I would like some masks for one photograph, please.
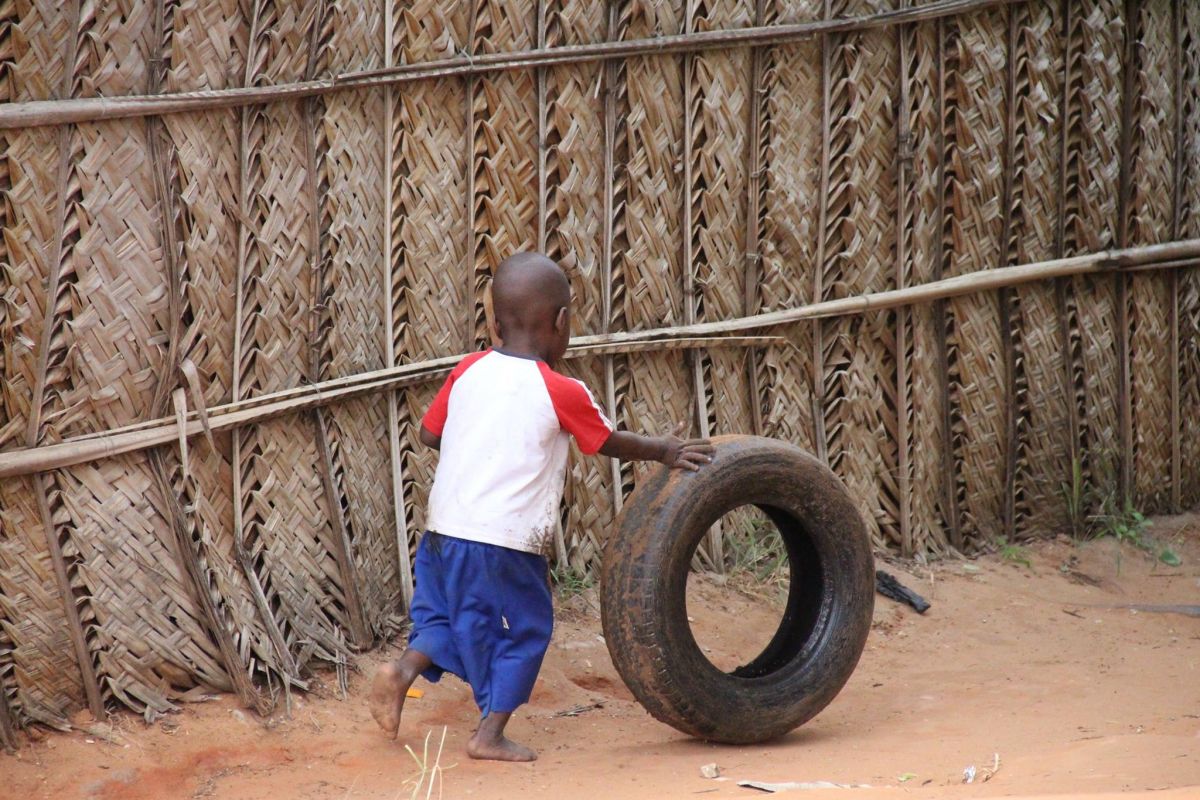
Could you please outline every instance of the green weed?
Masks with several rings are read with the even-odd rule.
[[[1090,540],[1110,538],[1148,554],[1169,565],[1178,564],[1179,556],[1168,547],[1159,549],[1148,532],[1152,522],[1127,499],[1122,497],[1116,478],[1116,459],[1112,452],[1095,453],[1089,476],[1085,476],[1085,471],[1079,459],[1073,459],[1070,480],[1061,486],[1072,536],[1078,540]],[[1121,548],[1116,553],[1118,573],[1121,565]]]
[[[1068,520],[1071,530],[1071,536],[1076,539],[1084,538],[1087,526],[1087,487],[1083,476],[1082,461],[1077,457],[1072,460],[1071,483],[1063,483],[1061,489],[1067,509]]]
[[[1128,501],[1122,502],[1114,495],[1108,495],[1101,500],[1099,512],[1088,518],[1091,524],[1089,530],[1090,538],[1112,537],[1122,544],[1129,544],[1140,550],[1148,552],[1154,548],[1147,536],[1147,529],[1153,524]]]
[[[787,555],[782,539],[770,521],[763,519],[751,518],[741,531],[731,529],[727,531],[724,543],[725,568],[729,574],[745,574],[760,583],[767,583],[787,567]]]
[[[585,572],[579,572],[569,564],[556,564],[551,568],[550,575],[551,582],[557,591],[561,599],[566,600],[583,594],[595,586],[595,577]]]
[[[1032,564],[1027,549],[1023,546],[1016,543],[1009,543],[1005,537],[999,537],[996,542],[1001,559],[1006,562],[1017,565],[1022,565],[1027,568],[1032,568]]]
[[[790,570],[785,545],[774,525],[760,512],[756,511],[741,518],[725,517],[723,544],[723,564],[728,584],[744,594],[756,597],[767,596],[773,600],[782,601],[786,599],[790,576]]]

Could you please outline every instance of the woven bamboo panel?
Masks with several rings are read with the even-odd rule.
[[[157,496],[144,455],[117,458],[98,467],[89,465],[73,469],[61,479],[62,505],[68,512],[87,507],[86,515],[73,513],[69,539],[64,546],[64,555],[73,562],[87,591],[94,618],[88,637],[107,693],[130,708],[164,712],[171,707],[169,701],[182,690],[199,684],[229,691],[233,687],[213,643],[196,612],[185,577],[163,536],[168,529],[164,512],[149,501]],[[114,480],[119,480],[119,491],[110,491]]]
[[[908,398],[898,393],[897,407],[906,423],[906,441],[899,442],[909,455],[909,546],[913,552],[943,552],[949,545],[946,521],[953,517],[947,506],[946,466],[948,457],[943,422],[946,401],[939,349],[940,308],[920,305],[909,310],[906,344],[898,353],[909,376]],[[907,218],[902,225],[905,258],[901,276],[904,285],[915,285],[935,279],[941,273],[941,147],[940,92],[925,91],[922,87],[939,86],[939,30],[937,24],[922,24],[902,31],[906,60],[900,80],[907,81],[908,107],[899,109],[909,133],[912,158],[903,191]]]
[[[820,116],[820,48],[815,40],[775,47],[768,51],[770,63],[764,78],[764,89],[768,97],[766,111],[768,138],[765,165],[766,193],[761,248],[762,263],[759,285],[762,311],[779,310],[812,301],[813,283],[811,267],[815,258],[815,249],[821,149],[820,132],[804,123]],[[820,17],[820,2],[792,2],[779,9],[779,22],[808,21]],[[808,380],[803,374],[796,378]]]
[[[56,194],[61,204],[58,237],[47,279],[58,297],[43,356],[48,366],[39,402],[44,436],[89,432],[135,421],[152,407],[170,371],[164,371],[167,305],[160,269],[162,214],[147,163],[152,157],[149,130],[101,122],[61,132],[64,155]],[[228,673],[206,626],[208,621],[193,601],[192,585],[168,523],[168,500],[158,489],[151,459],[138,454],[57,472],[43,480],[44,517],[53,520],[52,535],[61,551],[83,629],[85,685],[148,713],[167,711],[174,695],[197,683],[232,689]],[[81,95],[122,94],[145,89],[148,50],[162,51],[154,40],[150,9],[122,10],[108,6],[81,14],[67,46],[76,53],[70,91]]]
[[[489,342],[484,310],[484,295],[493,272],[507,254],[537,247],[537,109],[535,81],[528,71],[477,78],[470,83],[471,214],[473,249],[474,343],[485,347]],[[485,53],[532,48],[536,43],[534,8],[520,0],[475,0],[470,44],[471,52]]]
[[[686,145],[691,155],[691,185],[686,189],[692,227],[690,231],[695,286],[696,320],[726,318],[744,313],[745,279],[745,241],[747,128],[749,109],[749,57],[745,51],[696,55],[693,61],[687,91],[691,139]],[[698,0],[694,5],[692,26],[695,31],[742,27],[752,22],[753,4],[747,0]]]
[[[1172,232],[1174,180],[1173,160],[1176,113],[1173,86],[1172,10],[1170,0],[1146,0],[1131,31],[1137,38],[1137,69],[1132,135],[1133,163],[1133,192],[1130,204],[1130,243],[1145,244],[1171,240]],[[1135,276],[1130,281],[1131,332],[1129,358],[1132,378],[1134,498],[1138,505],[1152,511],[1167,510],[1170,498],[1171,420],[1171,360],[1162,353],[1162,343],[1169,340],[1170,277],[1166,274]]]
[[[70,623],[56,579],[38,501],[41,483],[38,479],[6,481],[0,488],[0,571],[4,585],[0,614],[9,650],[0,656],[0,687],[18,725],[34,720],[57,727],[65,724],[66,716],[83,702],[84,689],[70,638]],[[5,377],[0,382],[0,447],[25,446],[38,373],[38,352],[46,311],[47,248],[57,237],[58,132],[46,129],[7,131],[3,138],[5,190],[0,201],[5,233],[0,240],[0,355]],[[4,8],[3,91],[8,99],[46,99],[60,92],[65,52],[51,45],[66,36],[65,22],[50,3],[20,10],[10,5]]]
[[[604,287],[606,270],[603,214],[606,180],[604,161],[594,156],[605,148],[603,125],[595,124],[603,118],[605,98],[601,95],[602,64],[582,64],[553,69],[543,76],[544,86],[539,113],[542,117],[544,163],[540,171],[544,213],[540,226],[545,242],[544,251],[562,265],[572,283],[574,335],[605,331]],[[554,555],[581,576],[597,571],[605,533],[612,529],[615,512],[613,473],[603,457],[584,457],[573,448],[564,492],[561,551]],[[608,22],[603,4],[579,0],[546,3],[544,45],[550,47],[604,41]],[[572,365],[571,374],[584,382],[602,405],[606,405],[603,360],[583,365]]]
[[[178,276],[179,360],[194,363],[206,404],[213,405],[232,400],[234,326],[213,324],[214,320],[234,320],[237,277],[237,221],[225,211],[231,189],[239,184],[236,111],[173,116],[162,121],[169,144],[159,156],[170,164],[167,197],[159,198],[163,219],[176,218],[179,252],[175,266]],[[204,593],[212,607],[213,638],[226,637],[223,646],[232,652],[225,665],[236,685],[252,676],[271,677],[271,671],[283,671],[255,602],[255,588],[239,565],[234,545],[233,484],[231,441],[226,434],[212,447],[201,445],[197,457],[189,458],[189,474],[185,478],[178,452],[172,449],[160,453],[163,477],[181,511],[177,525],[184,529],[179,546],[182,558],[194,557],[198,593]],[[174,92],[236,85],[245,70],[248,25],[237,3],[182,2],[163,26],[163,52],[166,89]]]
[[[606,253],[607,287],[609,296],[606,320],[602,320],[607,330],[625,330],[629,328],[629,319],[627,293],[630,264],[627,260],[631,244],[628,230],[629,220],[631,133],[629,122],[630,107],[629,98],[628,61],[622,60],[607,64],[603,75],[604,155],[610,188],[605,208],[609,219],[602,244]],[[625,399],[628,395],[630,376],[628,359],[622,355],[605,356],[604,375],[604,404],[614,424],[628,428],[628,422],[624,417]],[[628,38],[634,4],[622,1],[608,4],[605,32],[607,40],[618,41]],[[633,487],[633,466],[627,463],[610,464],[614,511]]]
[[[264,108],[244,108],[240,134],[247,144],[240,167],[244,208],[241,278],[241,348],[236,365],[240,379],[240,398],[296,385],[304,378],[310,359],[311,308],[316,287],[311,279],[314,242],[308,231],[317,200],[310,188],[310,124],[301,102],[290,102]],[[295,421],[273,421],[244,430],[234,456],[239,473],[242,538],[286,646],[298,664],[304,664],[311,655],[335,661],[343,647],[340,631],[349,629],[347,604],[335,554],[341,547],[321,477],[317,442],[319,417]],[[317,3],[279,8],[262,1],[255,10],[256,27],[250,45],[247,71],[251,82],[298,80],[309,71],[309,53],[321,31]]]
[[[64,726],[68,715],[83,703],[84,693],[70,638],[70,631],[33,494],[26,480],[0,483],[0,502],[4,510],[0,518],[0,613],[7,650],[0,658],[0,681],[18,723],[35,721],[54,727]]]
[[[391,151],[390,202],[392,248],[390,309],[396,362],[451,355],[471,348],[474,342],[473,271],[470,250],[467,194],[469,162],[469,81],[427,81],[388,90],[392,111],[388,145]],[[441,0],[392,9],[396,19],[391,63],[414,63],[465,50],[470,40],[470,15],[466,4]],[[402,391],[395,395],[400,477],[407,543],[411,554],[424,527],[425,505],[437,455],[418,441],[420,420],[437,386]]]
[[[1179,330],[1181,382],[1181,428],[1179,435],[1181,450],[1181,501],[1184,507],[1193,507],[1200,502],[1200,471],[1195,465],[1200,464],[1200,418],[1194,412],[1200,405],[1200,269],[1194,268],[1180,272],[1180,326]],[[1177,145],[1183,149],[1179,208],[1180,236],[1200,236],[1200,99],[1195,92],[1185,91],[1180,103],[1182,139]],[[1200,7],[1183,3],[1184,13],[1181,26],[1182,86],[1191,87],[1200,84]]]
[[[1096,251],[1113,245],[1117,228],[1117,190],[1120,168],[1119,142],[1121,95],[1120,65],[1121,57],[1121,4],[1112,0],[1087,0],[1081,3],[1072,30],[1072,47],[1079,55],[1077,78],[1068,91],[1070,142],[1079,144],[1070,151],[1076,154],[1068,161],[1065,254]],[[1104,495],[1114,492],[1118,456],[1117,395],[1117,362],[1113,327],[1108,321],[1115,320],[1115,286],[1109,278],[1073,280],[1077,310],[1078,362],[1074,365],[1076,380],[1075,392],[1080,401],[1082,471],[1095,494]]]
[[[649,329],[684,322],[683,208],[686,198],[682,177],[684,94],[683,71],[679,61],[668,57],[638,57],[626,62],[620,114],[624,120],[627,183],[623,211],[624,251],[614,250],[623,287],[624,312],[630,330]],[[618,361],[617,385],[618,416],[629,429],[649,433],[668,431],[677,422],[688,422],[695,431],[696,411],[692,374],[677,354],[639,353]],[[625,35],[634,38],[682,32],[685,24],[682,1],[658,4],[629,3]],[[644,465],[634,465],[623,474],[623,492],[630,491]]]
[[[1006,13],[989,9],[946,24],[945,58],[946,104],[944,121],[946,224],[944,230],[945,276],[996,267],[1000,262],[1002,158],[1005,114]],[[955,458],[955,475],[960,531],[965,542],[984,543],[1002,532],[1004,481],[1003,471],[1005,434],[1003,352],[999,306],[995,296],[977,296],[950,301],[947,335],[951,402],[951,444]]]
[[[811,390],[811,341],[807,331],[797,326],[769,331],[773,335],[781,335],[788,339],[789,346],[775,346],[768,349],[761,363],[760,375],[767,392],[765,407],[762,412],[763,435],[790,441],[811,452],[814,450],[815,434],[813,427],[813,394]]]
[[[430,449],[419,442],[420,418],[432,402],[438,386],[419,387],[404,391],[399,402],[411,410],[408,425],[401,430],[405,436],[402,465],[404,502],[409,515],[409,531],[410,555],[414,555],[420,535],[425,531],[426,506],[436,467],[436,454],[430,454]]]
[[[1010,456],[1012,467],[1012,527],[1016,535],[1034,535],[1063,528],[1067,523],[1067,503],[1063,492],[1064,476],[1071,476],[1072,431],[1057,285],[1048,283],[1018,288],[1013,294],[1013,316],[1010,323],[1014,344],[1014,374],[1010,388],[1013,419],[1010,423],[1016,449]],[[1023,263],[1054,258],[1057,245],[1057,193],[1062,136],[1060,82],[1064,71],[1061,10],[1038,4],[1012,8],[1014,91],[1012,162],[1009,234],[1006,244],[1009,263]]]
[[[690,259],[690,273],[685,278],[685,316],[696,321],[734,316],[745,312],[747,176],[750,54],[740,51],[698,54],[684,59],[685,125],[685,256]],[[743,354],[716,350],[695,354],[692,364],[698,396],[699,433],[717,430],[753,430],[749,404],[753,395]],[[688,10],[690,30],[699,31],[747,26],[753,20],[753,4],[744,0],[696,0]],[[712,563],[724,564],[720,535],[713,535],[706,544]],[[744,530],[748,522],[743,512],[733,512],[728,524]]]
[[[682,262],[682,212],[685,199],[681,170],[684,104],[683,71],[678,60],[661,57],[632,58],[625,67],[624,113],[627,143],[627,186],[624,221],[627,250],[618,254],[624,283],[625,314],[630,330],[647,329],[684,322],[684,268]],[[676,353],[632,353],[626,360],[624,382],[627,389],[619,393],[620,415],[630,430],[659,434],[681,420],[696,425],[694,386],[691,373]],[[631,3],[625,36],[633,38],[682,32],[685,24],[682,1],[659,4]],[[634,480],[646,467],[636,463],[628,474]]]
[[[378,90],[334,94],[326,99],[323,118],[322,186],[323,226],[329,231],[322,239],[321,263],[328,288],[328,328],[323,328],[322,378],[351,375],[387,365],[387,335],[384,322],[390,304],[386,292],[383,238],[385,194],[380,179],[384,172],[384,93]],[[340,470],[339,494],[346,507],[346,522],[366,621],[374,635],[389,631],[401,593],[395,514],[388,492],[380,491],[379,477],[388,473],[390,462],[387,398],[375,396],[336,406],[330,410],[330,447],[337,452],[332,461]],[[335,3],[327,26],[331,29],[323,71],[332,72],[380,67],[384,58],[383,3]]]
[[[764,74],[766,145],[763,169],[765,186],[760,245],[759,300],[762,311],[782,309],[813,301],[821,163],[821,131],[805,122],[821,116],[821,48],[817,39],[770,49]],[[774,332],[787,337],[792,346],[769,348],[759,372],[766,391],[766,407],[762,415],[764,434],[788,440],[815,451],[813,371],[811,325],[798,325]],[[821,2],[796,0],[774,4],[778,22],[802,22],[820,18]]]
[[[833,36],[827,41],[829,116],[828,179],[820,281],[822,300],[895,287],[895,218],[882,211],[895,206],[895,177],[891,171],[897,144],[891,98],[898,64],[893,31]],[[859,504],[876,545],[899,544],[895,431],[895,341],[887,314],[874,317],[831,320],[821,324],[821,356],[823,423],[829,465],[843,476]],[[835,16],[864,11],[864,7],[841,3],[832,8]],[[870,193],[858,191],[867,184],[876,188]]]

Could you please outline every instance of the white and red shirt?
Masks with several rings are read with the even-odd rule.
[[[597,453],[614,429],[583,382],[558,374],[542,361],[492,349],[468,356],[453,369],[422,420],[423,427],[441,438],[440,457],[429,499],[427,528],[440,534],[535,553],[543,552],[555,531],[563,489],[569,436],[573,436],[583,454]]]

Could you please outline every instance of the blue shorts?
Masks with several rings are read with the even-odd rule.
[[[435,666],[421,674],[428,680],[436,683],[446,671],[469,683],[482,716],[513,711],[529,699],[551,637],[554,616],[545,557],[495,545],[480,543],[427,532],[419,544],[414,565],[415,585],[411,609],[413,626],[409,636],[409,646],[429,657]]]

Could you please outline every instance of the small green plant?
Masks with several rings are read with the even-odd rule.
[[[1128,544],[1147,552],[1154,548],[1147,538],[1147,530],[1152,523],[1128,501],[1122,502],[1112,494],[1102,498],[1099,511],[1089,519],[1092,523],[1091,534],[1092,538],[1112,537],[1122,544]]]
[[[568,563],[560,563],[553,566],[550,572],[550,579],[562,599],[568,599],[581,595],[593,587],[595,583],[594,578],[586,572],[580,572],[576,570]]]
[[[761,583],[769,582],[781,569],[787,568],[787,556],[782,539],[771,523],[765,519],[751,518],[742,530],[733,530],[731,525],[725,538],[724,551],[726,571],[731,574],[743,573]]]
[[[1083,464],[1079,458],[1072,459],[1070,483],[1064,482],[1061,487],[1073,536],[1078,539],[1095,539],[1109,537],[1147,551],[1153,549],[1147,538],[1146,532],[1151,523],[1129,500],[1122,498],[1115,477],[1114,454],[1104,451],[1094,454],[1090,478],[1085,477]]]
[[[766,596],[774,600],[782,601],[786,599],[790,575],[787,553],[782,538],[771,522],[759,513],[739,519],[725,518],[730,523],[724,527],[723,555],[725,572],[730,585],[745,594],[761,598],[765,590]]]
[[[1169,546],[1164,546],[1158,556],[1159,561],[1170,567],[1178,567],[1182,565],[1182,560],[1174,550]]]
[[[1015,565],[1022,565],[1028,568],[1032,568],[1032,563],[1026,548],[1016,543],[1011,543],[1007,541],[1006,537],[999,537],[996,542],[999,554],[1002,560]]]
[[[1115,477],[1117,460],[1112,451],[1097,451],[1090,454],[1087,470],[1078,458],[1072,459],[1071,481],[1061,486],[1073,538],[1086,540],[1112,538],[1122,545],[1129,545],[1169,564],[1177,557],[1172,550],[1169,554],[1157,552],[1155,544],[1147,530],[1153,523],[1127,499],[1123,497]],[[1118,573],[1121,566],[1121,548],[1116,553]]]
[[[1071,483],[1063,483],[1061,489],[1067,509],[1068,521],[1071,528],[1071,536],[1076,539],[1084,538],[1088,524],[1087,515],[1087,487],[1084,479],[1081,459],[1075,456],[1072,460]]]

